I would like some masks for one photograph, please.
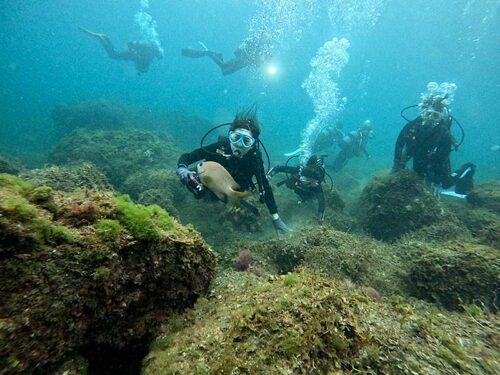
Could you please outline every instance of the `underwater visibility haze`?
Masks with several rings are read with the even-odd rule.
[[[3,1],[0,11],[0,352],[0,374],[330,374],[337,373],[410,374],[500,374],[498,303],[500,282],[500,0],[53,0],[49,1]]]

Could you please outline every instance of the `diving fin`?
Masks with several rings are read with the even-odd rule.
[[[302,149],[300,148],[297,149],[291,152],[287,153],[284,154],[284,156],[288,157],[297,156],[301,154],[302,153]]]
[[[108,37],[108,35],[104,33],[102,33],[94,32],[88,29],[81,27],[79,27],[80,30],[86,33],[86,34],[95,38],[102,39],[107,39]]]

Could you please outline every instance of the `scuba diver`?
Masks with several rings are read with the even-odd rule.
[[[218,65],[223,75],[229,75],[234,73],[237,71],[249,66],[259,66],[262,62],[263,58],[262,53],[262,38],[247,38],[233,53],[235,58],[225,61],[222,54],[209,50],[204,43],[200,42],[199,43],[203,49],[200,50],[188,48],[184,48],[180,51],[184,57],[194,58],[209,57],[214,63]]]
[[[369,140],[374,136],[370,120],[367,120],[363,122],[362,126],[355,131],[352,131],[338,140],[338,144],[341,149],[333,161],[332,168],[335,172],[340,171],[348,162],[352,157],[364,155],[368,160],[369,155],[366,149]]]
[[[199,180],[197,173],[187,168],[192,164],[202,160],[219,163],[230,175],[242,191],[258,188],[261,199],[266,205],[272,217],[273,226],[277,232],[292,232],[279,216],[273,193],[266,175],[262,155],[258,146],[260,142],[259,137],[261,129],[254,108],[246,112],[238,114],[230,125],[228,137],[221,137],[216,143],[201,147],[189,153],[181,154],[177,164],[177,174],[181,182],[198,198],[204,195],[206,190]],[[255,175],[256,183],[252,180]]]
[[[321,184],[325,179],[325,170],[323,166],[323,158],[313,155],[308,160],[304,166],[293,166],[281,165],[273,167],[268,173],[271,178],[278,173],[285,173],[290,176],[285,180],[278,183],[277,186],[280,186],[284,184],[298,195],[300,199],[299,204],[313,198],[316,198],[318,202],[318,217],[320,221],[324,221],[325,209],[325,198],[323,189]]]
[[[476,167],[473,163],[466,163],[452,173],[451,168],[450,154],[453,149],[457,150],[463,140],[458,144],[451,132],[451,126],[454,119],[449,108],[450,93],[434,94],[436,83],[429,83],[428,87],[434,90],[423,96],[422,101],[418,106],[421,112],[418,117],[408,122],[401,131],[397,139],[395,147],[394,162],[392,170],[396,172],[405,168],[408,161],[413,158],[413,170],[430,185],[435,193],[440,193],[442,189],[447,189],[455,185],[455,194],[466,195],[473,190],[473,178]],[[451,83],[452,90],[457,86]]]
[[[107,34],[94,32],[81,27],[79,28],[88,35],[98,40],[101,44],[110,58],[117,60],[132,61],[134,64],[136,69],[139,74],[147,72],[154,58],[162,59],[164,53],[154,43],[146,41],[131,41],[127,43],[127,50],[120,52],[116,51],[108,35]]]
[[[326,127],[320,131],[314,142],[312,149],[312,153],[317,153],[325,150],[337,143],[344,137],[344,133],[342,131],[343,126],[341,122],[337,122],[335,125],[331,125]],[[294,151],[283,154],[287,157],[297,156],[302,153],[302,149],[300,147]]]

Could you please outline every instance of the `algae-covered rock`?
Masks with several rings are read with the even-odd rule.
[[[106,176],[101,172],[91,163],[79,163],[63,166],[52,166],[39,169],[27,170],[19,176],[26,181],[38,186],[48,186],[58,191],[71,192],[77,189],[90,189],[104,191],[112,191],[113,189]]]
[[[207,290],[215,272],[216,260],[214,254],[195,230],[181,226],[160,207],[135,205],[127,196],[116,197],[113,193],[81,190],[71,194],[54,192],[49,188],[37,188],[11,175],[1,174],[0,179],[0,309],[0,366],[8,373],[44,372],[61,365],[68,355],[79,353],[85,356],[92,368],[94,357],[104,348],[118,350],[140,343],[144,346],[161,321],[168,318],[171,313],[192,305]],[[127,359],[110,357],[107,362],[123,361]]]
[[[121,191],[128,194],[139,203],[147,205],[154,204],[158,205],[165,209],[171,214],[177,216],[179,215],[178,207],[182,207],[189,193],[185,187],[180,182],[174,170],[162,169],[145,169],[136,172],[128,177],[121,186]]]
[[[8,158],[1,155],[0,156],[0,173],[5,173],[17,175],[20,171],[21,170],[21,166],[16,163]]]
[[[86,161],[92,162],[106,175],[113,186],[118,187],[125,181],[128,176],[143,169],[152,168],[174,168],[180,153],[176,146],[167,136],[136,129],[116,130],[112,131],[80,129],[65,137],[50,154],[49,159],[51,163],[62,165],[75,162]]]
[[[408,286],[410,293],[416,297],[439,303],[449,309],[460,309],[462,305],[473,304],[484,305],[494,310],[499,306],[500,298],[500,258],[497,250],[486,246],[468,243],[452,243],[431,246],[431,245],[418,244],[419,249],[412,252],[408,276]],[[415,243],[406,245],[416,250]]]
[[[335,230],[326,226],[320,227],[316,226],[306,228],[296,233],[291,236],[257,242],[251,245],[245,244],[244,246],[252,248],[255,253],[261,253],[266,255],[274,261],[280,274],[292,271],[298,266],[306,266],[331,278],[343,279],[347,278],[358,284],[373,287],[385,293],[393,293],[399,290],[401,268],[398,259],[393,253],[392,249],[385,245],[369,239],[359,239],[347,233]]]
[[[475,187],[473,191],[468,195],[467,200],[469,203],[475,207],[481,207],[492,211],[499,215],[500,215],[500,182],[496,181],[485,184],[480,185]]]
[[[438,201],[428,190],[416,174],[411,171],[405,170],[385,176],[374,178],[364,189],[360,198],[359,211],[360,220],[366,231],[378,239],[389,241],[396,239],[404,234],[434,223],[442,219],[442,212]]]
[[[446,207],[463,223],[478,242],[484,244],[500,249],[500,215],[486,208],[469,204],[466,202],[447,202]]]
[[[121,104],[104,99],[98,100],[84,101],[73,103],[61,103],[56,105],[53,109],[51,115],[53,120],[54,128],[57,134],[62,135],[67,134],[78,128],[99,129],[111,130],[114,129],[123,129],[131,126],[135,123],[133,114],[127,107]]]
[[[354,373],[381,374],[496,374],[500,369],[495,341],[499,337],[494,328],[498,321],[495,317],[478,314],[474,319],[468,315],[441,311],[429,304],[394,297],[388,300],[374,301],[359,290],[347,284],[325,279],[305,269],[295,273],[276,277],[260,278],[247,273],[228,273],[219,279],[210,299],[200,299],[193,310],[164,326],[163,333],[155,342],[144,363],[143,374],[309,374],[341,374]]]

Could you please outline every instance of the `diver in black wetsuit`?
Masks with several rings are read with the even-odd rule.
[[[364,155],[368,159],[369,155],[366,149],[369,140],[373,138],[373,132],[370,121],[366,120],[360,128],[355,131],[352,131],[340,139],[339,138],[338,144],[341,149],[333,161],[332,169],[337,172],[341,170],[348,162],[352,157]]]
[[[222,138],[217,142],[181,155],[177,164],[177,174],[182,183],[189,187],[191,182],[196,179],[196,173],[187,168],[192,164],[202,160],[209,161],[214,161],[222,165],[239,185],[242,190],[254,190],[256,186],[271,215],[274,228],[279,232],[287,232],[291,231],[279,216],[273,193],[266,175],[261,152],[257,147],[258,139],[260,132],[260,127],[255,112],[250,112],[238,114],[230,126],[230,130],[227,137]],[[256,182],[252,181],[255,176]]]
[[[145,41],[132,41],[127,43],[127,50],[123,51],[116,51],[108,35],[106,34],[93,32],[83,28],[79,28],[87,34],[99,40],[101,44],[110,58],[117,60],[131,61],[134,63],[135,67],[139,74],[147,72],[154,58],[161,59],[163,56],[163,52],[153,43]]]
[[[453,148],[457,149],[458,145],[451,133],[452,118],[446,101],[446,97],[429,95],[420,106],[422,110],[421,115],[406,124],[398,136],[395,149],[393,172],[404,169],[409,160],[413,158],[413,170],[430,185],[438,190],[442,188],[447,189],[455,185],[455,192],[459,194],[468,194],[473,188],[473,178],[476,167],[471,163],[464,164],[456,171],[451,174],[450,154]]]
[[[181,52],[184,57],[194,58],[209,57],[214,63],[218,65],[223,75],[229,75],[234,73],[237,71],[249,66],[259,66],[263,60],[261,48],[261,41],[256,38],[247,38],[233,53],[235,57],[224,62],[223,54],[208,50],[204,44],[199,42],[203,49],[199,50],[187,48],[182,49]]]
[[[305,166],[274,166],[269,172],[269,176],[273,176],[279,173],[286,173],[292,176],[291,177],[277,184],[280,186],[284,184],[289,188],[293,189],[300,199],[299,203],[306,201],[313,198],[316,198],[318,202],[318,217],[320,221],[324,221],[325,207],[325,198],[323,189],[321,185],[325,178],[325,171],[323,167],[323,159],[313,155],[308,160]]]

